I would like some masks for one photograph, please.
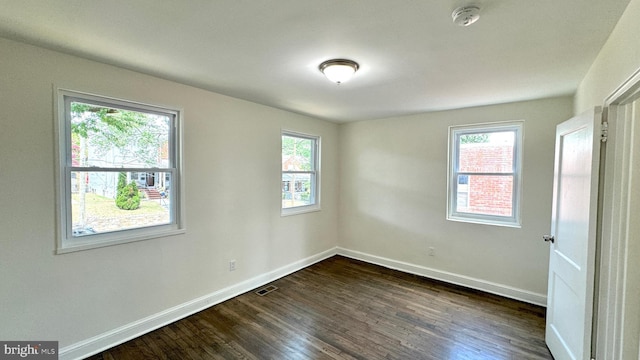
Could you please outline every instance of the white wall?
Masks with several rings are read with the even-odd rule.
[[[540,237],[550,231],[555,125],[572,116],[572,99],[567,97],[431,113],[341,125],[340,134],[340,218],[339,222],[340,246],[360,253],[359,256],[407,270],[544,304],[547,290],[548,246]],[[522,228],[512,228],[446,221],[446,184],[448,127],[454,125],[513,120],[525,119],[524,136]],[[435,247],[435,256],[427,256],[428,247]]]
[[[612,94],[614,90],[640,68],[640,42],[638,38],[640,31],[640,22],[638,18],[640,14],[640,0],[631,0],[613,31],[578,88],[575,97],[575,113],[579,114],[595,106],[603,106],[604,99]]]
[[[337,157],[338,125],[247,102],[110,66],[7,40],[0,40],[0,340],[60,340],[60,347],[66,347],[154,314],[332,249],[337,245]],[[54,256],[55,234],[53,85],[142,102],[184,108],[184,153],[187,233],[183,235]],[[289,217],[280,217],[280,132],[283,128],[322,136],[322,211]],[[237,259],[237,271],[228,272],[228,260]]]

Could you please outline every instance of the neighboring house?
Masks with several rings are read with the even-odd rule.
[[[135,156],[130,156],[127,154],[136,154],[137,148],[129,148],[124,152],[115,147],[106,152],[102,151],[88,143],[86,152],[87,157],[85,166],[90,167],[94,166],[99,167],[118,167],[118,164],[127,164],[127,167],[122,169],[125,171],[129,168],[143,168],[149,165],[139,162]],[[86,192],[94,193],[106,197],[115,198],[117,193],[118,174],[109,172],[97,172],[84,173],[86,185]],[[155,189],[164,191],[169,190],[171,182],[170,177],[170,173],[162,172],[135,172],[126,172],[128,182],[134,181],[139,189]],[[157,152],[158,159],[156,163],[161,167],[166,167],[168,164],[168,144],[165,140],[160,146]],[[81,163],[80,156],[80,145],[74,145],[73,150],[72,163],[75,167]],[[72,173],[72,191],[75,192],[79,191],[76,173]]]
[[[293,199],[298,200],[306,200],[304,198],[309,196],[311,186],[308,178],[298,178],[293,174],[282,174],[282,184],[283,200],[289,200]],[[286,169],[289,170],[302,168],[304,161],[304,157],[291,155],[282,157],[282,169]]]
[[[510,178],[504,177],[472,176],[461,176],[458,182],[458,211],[506,216],[512,216],[512,188],[513,184]],[[470,143],[460,145],[461,168],[469,168],[473,166],[482,169],[492,169],[496,172],[510,171],[511,162],[507,160],[513,157],[513,144],[496,145],[488,143]]]

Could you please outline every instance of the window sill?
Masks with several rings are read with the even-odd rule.
[[[281,209],[281,216],[283,217],[290,216],[307,213],[320,211],[321,207],[317,204],[314,205],[302,206],[301,206],[289,208]]]
[[[66,245],[59,246],[56,250],[55,254],[63,254],[86,250],[135,242],[183,234],[186,233],[186,229],[176,229],[156,231],[147,231],[134,235],[130,234],[124,235],[115,233],[105,234],[100,240],[86,241],[82,241],[81,239],[65,241]]]
[[[451,221],[469,223],[473,224],[486,225],[505,227],[514,228],[522,228],[521,224],[518,222],[501,221],[497,220],[481,219],[464,217],[452,216],[447,216],[447,220]]]

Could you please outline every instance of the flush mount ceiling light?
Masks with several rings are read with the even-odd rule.
[[[343,59],[331,59],[333,60],[328,60],[319,65],[319,69],[330,81],[334,82],[338,85],[349,80],[355,73],[359,68],[359,64],[351,60]]]
[[[454,23],[460,26],[468,26],[472,24],[478,20],[479,16],[480,8],[474,5],[470,5],[466,6],[460,7],[453,11],[452,16]]]

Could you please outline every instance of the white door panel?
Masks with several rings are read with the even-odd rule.
[[[593,297],[598,182],[601,114],[599,108],[559,124],[556,131],[556,154],[555,158],[552,219],[550,253],[546,339],[547,344],[556,360],[573,359],[590,359]]]

